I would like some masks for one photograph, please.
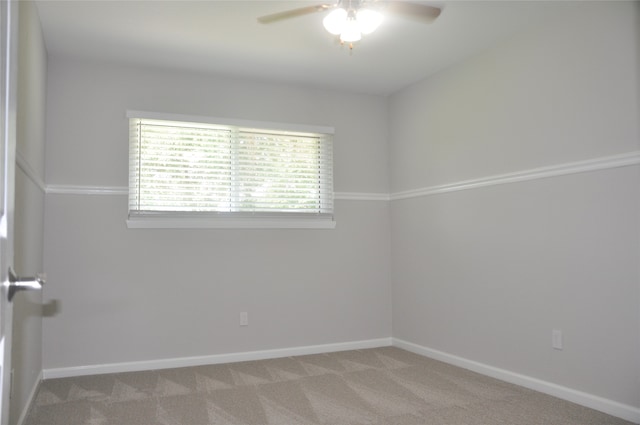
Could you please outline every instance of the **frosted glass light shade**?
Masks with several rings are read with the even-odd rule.
[[[373,10],[367,9],[361,9],[357,11],[357,20],[360,32],[363,34],[369,34],[376,30],[383,20],[383,16],[382,13]]]
[[[348,18],[339,39],[343,42],[354,42],[358,41],[362,38],[361,33],[358,22],[353,18]]]
[[[342,33],[345,27],[347,20],[347,12],[344,8],[339,8],[334,10],[326,16],[323,20],[323,24],[326,30],[331,34],[338,35]]]

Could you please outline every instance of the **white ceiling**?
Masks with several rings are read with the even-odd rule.
[[[322,19],[327,12],[308,15],[265,25],[257,22],[257,17],[313,4],[320,4],[324,1],[284,1],[262,0],[255,1],[119,0],[77,0],[73,1],[43,0],[37,2],[49,57],[70,56],[189,70],[322,88],[383,95],[389,94],[490,46],[528,25],[537,25],[550,17],[554,7],[547,1],[431,1],[423,3],[442,7],[442,13],[436,21],[430,24],[400,17],[387,17],[381,27],[358,43],[351,53],[322,27]]]

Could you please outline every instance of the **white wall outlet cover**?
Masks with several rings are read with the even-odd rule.
[[[559,350],[563,350],[563,340],[562,331],[560,330],[552,330],[552,348]]]

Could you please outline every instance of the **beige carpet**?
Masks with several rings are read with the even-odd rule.
[[[596,411],[391,347],[236,363],[163,370],[45,380],[41,386],[24,425],[69,425],[76,424],[99,425],[201,425],[210,424],[233,425],[446,425],[490,425],[494,424],[527,425],[559,424],[566,425],[614,425],[630,423]]]

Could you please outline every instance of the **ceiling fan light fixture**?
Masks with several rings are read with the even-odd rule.
[[[343,30],[340,35],[340,39],[342,42],[346,42],[350,43],[354,42],[359,41],[362,37],[360,26],[354,15],[356,14],[351,14],[348,16],[345,24]]]
[[[365,35],[373,32],[379,27],[382,22],[384,17],[383,14],[377,11],[369,9],[361,9],[357,11],[356,18],[359,28],[360,32]]]
[[[340,40],[344,43],[352,43],[355,41],[360,41],[362,38],[362,34],[358,28],[358,24],[354,22],[352,25],[347,24],[347,25],[340,35]]]
[[[344,30],[347,23],[347,18],[348,12],[343,8],[337,8],[327,15],[323,20],[323,24],[326,30],[330,33],[336,35],[340,35]]]
[[[349,43],[349,48],[353,49],[353,43],[361,40],[362,36],[374,32],[384,20],[384,16],[377,8],[376,3],[390,3],[390,7],[386,11],[394,14],[414,16],[419,19],[430,22],[437,18],[441,12],[441,8],[418,3],[414,0],[334,0],[333,4],[320,4],[307,6],[259,17],[258,21],[264,24],[319,12],[331,11],[323,18],[323,25],[330,34],[338,36],[341,43]]]

